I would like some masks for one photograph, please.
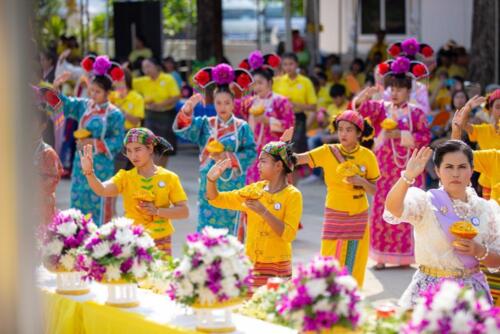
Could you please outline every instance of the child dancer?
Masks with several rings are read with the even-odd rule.
[[[193,117],[194,107],[203,99],[200,94],[193,95],[185,104],[174,122],[174,131],[180,137],[197,144],[200,149],[200,176],[198,224],[198,231],[202,230],[206,225],[218,228],[227,228],[230,234],[236,234],[237,229],[240,219],[238,211],[217,209],[210,205],[205,197],[207,177],[206,176],[211,167],[218,162],[228,158],[231,162],[231,168],[227,169],[218,182],[219,188],[225,191],[234,190],[245,186],[246,173],[256,156],[256,149],[253,134],[247,122],[234,116],[234,94],[229,85],[235,85],[242,91],[246,91],[253,82],[251,75],[246,70],[240,69],[233,70],[228,64],[220,64],[215,67],[202,69],[193,77],[198,86],[204,89],[212,85],[216,86],[214,93],[214,102],[217,115],[213,117]]]
[[[209,203],[215,207],[243,211],[247,214],[247,234],[245,244],[246,253],[254,265],[254,288],[264,285],[270,277],[277,277],[290,278],[292,273],[292,242],[295,238],[302,213],[302,195],[299,190],[287,182],[288,174],[294,171],[295,160],[290,145],[283,142],[271,142],[264,146],[260,155],[258,165],[261,181],[249,185],[241,189],[218,193],[217,182],[226,169],[230,168],[231,164],[230,159],[223,160],[211,167],[207,175],[207,191],[206,195]]]
[[[327,189],[321,247],[321,255],[326,256],[335,256],[341,264],[346,266],[361,288],[363,284],[369,251],[368,204],[367,193],[374,195],[376,188],[375,183],[380,176],[379,167],[374,153],[360,144],[371,139],[373,135],[373,129],[368,122],[358,112],[347,110],[333,118],[332,124],[333,130],[338,132],[339,144],[327,144],[305,153],[296,155],[298,164],[307,164],[311,167],[323,167],[325,182]],[[291,136],[288,130],[283,139],[288,140]]]
[[[171,219],[184,219],[188,217],[187,197],[181,184],[178,175],[154,163],[154,153],[161,155],[173,148],[164,138],[154,135],[151,130],[144,128],[134,128],[129,130],[124,140],[124,144],[127,157],[135,167],[130,170],[121,170],[109,180],[102,182],[94,173],[93,155],[92,146],[85,146],[83,155],[80,151],[81,168],[91,189],[99,196],[106,197],[115,197],[122,193],[124,201],[125,216],[134,220],[136,224],[143,225],[155,241],[157,247],[167,255],[171,255],[171,236],[174,231]]]

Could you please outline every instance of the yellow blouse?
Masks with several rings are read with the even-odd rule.
[[[476,124],[472,125],[472,131],[469,135],[469,139],[478,143],[478,145],[481,150],[490,149],[500,149],[500,133],[497,133],[495,127],[491,124],[485,123],[483,124]],[[481,173],[479,180],[479,184],[484,187],[490,188],[492,187],[492,183],[488,176],[483,173]]]
[[[489,178],[491,185],[491,199],[496,201],[500,205],[500,149],[490,149],[486,150],[474,151],[474,162],[474,169]]]
[[[350,215],[358,214],[367,210],[369,206],[365,190],[360,187],[356,187],[351,184],[344,182],[344,176],[337,173],[337,167],[339,163],[335,157],[329,145],[326,144],[308,152],[312,162],[312,167],[322,167],[324,171],[325,182],[327,189],[327,194],[325,202],[325,206],[331,209],[342,211],[347,211]],[[353,161],[359,168],[363,177],[372,182],[377,180],[380,176],[379,166],[373,151],[359,145],[353,152],[347,153],[343,150],[341,144],[335,144],[344,157],[346,161]]]
[[[151,102],[156,103],[160,103],[168,99],[173,97],[180,96],[180,91],[176,81],[172,75],[161,72],[156,80],[152,80],[150,76],[144,76],[137,78],[133,80],[133,89],[143,96],[146,104]],[[174,105],[168,106],[165,110],[171,109],[176,106]]]
[[[246,253],[252,262],[270,263],[286,261],[290,261],[292,257],[292,241],[295,239],[302,213],[303,206],[302,195],[300,191],[291,184],[279,192],[272,194],[265,190],[262,198],[258,200],[266,207],[269,212],[285,223],[285,227],[281,236],[276,234],[269,225],[262,217],[244,205],[245,199],[241,197],[239,193],[242,189],[229,192],[221,192],[216,199],[209,201],[210,204],[219,208],[243,211],[247,213],[247,235],[245,245]],[[268,181],[261,181],[242,188],[256,187],[267,190]]]
[[[292,103],[296,103],[307,104],[312,105],[317,103],[317,97],[315,92],[314,87],[310,79],[304,76],[299,74],[294,80],[290,79],[288,75],[284,75],[279,77],[274,80],[273,91],[278,94],[282,95],[288,98]]]
[[[109,99],[111,103],[118,107],[121,111],[139,119],[143,120],[145,116],[144,105],[144,100],[142,96],[138,93],[132,90],[122,99],[117,91],[113,91],[110,95]],[[131,121],[125,120],[125,129],[128,130],[132,128],[140,126],[140,122],[136,124],[129,122]]]
[[[150,200],[146,197],[152,198],[155,206],[159,208],[168,208],[177,203],[182,202],[187,200],[187,196],[181,184],[178,176],[174,173],[159,166],[156,172],[151,178],[146,178],[139,174],[136,168],[129,170],[120,170],[111,180],[116,186],[119,192],[123,195],[125,214],[126,217],[134,220],[136,224],[142,224],[154,239],[158,239],[166,237],[172,234],[175,230],[170,219],[166,219],[159,217],[146,215],[137,209],[140,200]]]

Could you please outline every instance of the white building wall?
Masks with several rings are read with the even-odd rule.
[[[437,49],[450,39],[454,39],[458,43],[469,49],[470,45],[472,22],[472,12],[473,0],[400,0],[407,1],[407,35],[388,35],[386,39],[389,43],[409,37],[414,37],[429,44]],[[354,37],[355,5],[358,0],[320,0],[320,24],[324,27],[320,35],[320,51],[327,53],[335,53],[346,54],[352,52]],[[365,55],[375,40],[375,36],[367,35],[358,35],[358,55]]]
[[[455,40],[458,44],[462,45],[469,49],[471,42],[473,0],[420,0],[422,9],[421,26],[421,39],[429,44],[436,49],[440,47],[447,41],[451,39]]]

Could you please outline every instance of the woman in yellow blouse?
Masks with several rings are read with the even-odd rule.
[[[359,144],[371,139],[373,135],[373,129],[368,122],[358,112],[347,110],[332,119],[332,128],[337,131],[340,144],[327,144],[305,153],[296,155],[298,164],[307,164],[311,167],[323,167],[325,182],[327,189],[321,246],[321,256],[335,256],[340,263],[346,267],[356,280],[359,286],[363,285],[369,251],[368,204],[367,194],[374,194],[376,189],[376,182],[380,175],[379,167],[374,153]],[[282,140],[289,140],[291,136],[289,132],[283,135]]]
[[[463,109],[465,114],[463,115],[464,119],[461,125],[462,129],[466,131],[471,141],[477,142],[480,150],[491,149],[500,149],[500,89],[496,89],[489,97],[488,100],[477,96],[472,98],[465,106]],[[466,122],[473,105],[476,106],[486,101],[487,103],[487,109],[490,115],[490,123],[478,124],[471,124]],[[492,187],[493,185],[489,177],[482,173],[479,179],[479,184],[482,186],[483,198],[490,199]]]
[[[188,217],[187,197],[180,182],[179,177],[174,173],[160,166],[155,165],[153,159],[153,153],[161,155],[166,151],[171,149],[171,145],[163,138],[155,135],[147,128],[134,128],[129,130],[124,140],[127,157],[135,167],[129,171],[121,170],[112,178],[103,182],[96,177],[93,170],[92,146],[88,145],[84,147],[84,153],[80,153],[82,170],[92,190],[98,195],[104,197],[116,197],[122,193],[124,201],[125,216],[134,220],[135,224],[142,225],[155,241],[156,246],[167,255],[171,256],[171,236],[174,231],[171,221],[173,219],[184,219]]]
[[[173,150],[168,152],[167,155],[171,155],[175,154],[177,143],[176,137],[172,128],[176,115],[175,108],[176,104],[180,97],[180,90],[173,76],[169,74],[162,72],[161,65],[155,58],[149,58],[142,61],[142,69],[145,76],[140,77],[133,80],[133,89],[143,96],[146,110],[144,126],[152,131],[157,135],[166,138],[173,146]],[[165,155],[156,160],[159,165],[165,167],[167,163],[167,156]]]
[[[287,183],[287,175],[293,171],[295,162],[290,145],[283,142],[271,142],[264,146],[259,157],[259,170],[262,181],[251,184],[239,190],[218,193],[216,182],[223,172],[232,165],[229,159],[223,160],[212,167],[207,175],[207,198],[211,205],[220,208],[244,211],[247,215],[247,235],[245,243],[246,254],[253,263],[254,277],[253,288],[265,285],[269,277],[277,277],[290,278],[292,273],[292,241],[295,239],[302,213],[302,194],[296,187]]]

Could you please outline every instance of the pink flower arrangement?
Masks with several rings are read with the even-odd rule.
[[[93,70],[96,75],[106,75],[107,71],[111,68],[112,64],[108,57],[106,56],[97,56],[95,59],[93,66]]]
[[[264,58],[261,52],[257,50],[251,53],[248,58],[248,62],[252,70],[258,69],[264,65]]]
[[[219,85],[229,84],[234,81],[235,75],[234,71],[230,65],[224,63],[216,66],[212,69],[212,77],[215,83]]]
[[[361,311],[361,297],[358,291],[357,283],[345,268],[341,268],[336,260],[332,257],[325,257],[317,256],[306,266],[299,266],[297,275],[292,279],[291,288],[278,304],[278,309],[280,313],[286,320],[291,322],[299,331],[319,332],[323,330],[328,330],[337,325],[346,327],[355,328],[360,323]]]
[[[409,334],[439,333],[444,334],[475,333],[473,334],[500,333],[500,308],[491,306],[484,297],[476,295],[472,289],[462,287],[456,281],[446,280],[438,284],[432,286],[422,293],[414,308],[411,319],[402,329],[402,333]]]
[[[233,236],[227,235],[227,229],[217,229],[210,227],[205,227],[202,232],[188,235],[184,255],[173,274],[173,280],[167,293],[171,299],[187,305],[199,304],[210,305],[240,298],[246,296],[251,280],[251,263],[245,254],[243,245]]]
[[[408,58],[404,57],[398,57],[392,62],[391,67],[391,71],[395,74],[407,74],[410,69],[410,61]]]
[[[88,238],[77,257],[77,264],[81,269],[87,273],[86,276],[97,281],[104,281],[108,282],[117,281],[122,281],[134,283],[140,279],[145,278],[150,271],[155,259],[159,258],[160,255],[155,246],[154,241],[144,230],[142,226],[133,225],[133,221],[127,218],[121,217],[103,225]]]
[[[410,38],[405,40],[401,43],[401,47],[404,53],[409,56],[415,56],[419,51],[420,46],[418,42],[415,38]]]
[[[77,271],[76,260],[78,248],[82,246],[87,238],[97,229],[90,216],[85,216],[81,211],[74,209],[68,209],[57,213],[50,224],[43,228],[41,232],[41,238],[42,262],[47,269],[53,271]]]

